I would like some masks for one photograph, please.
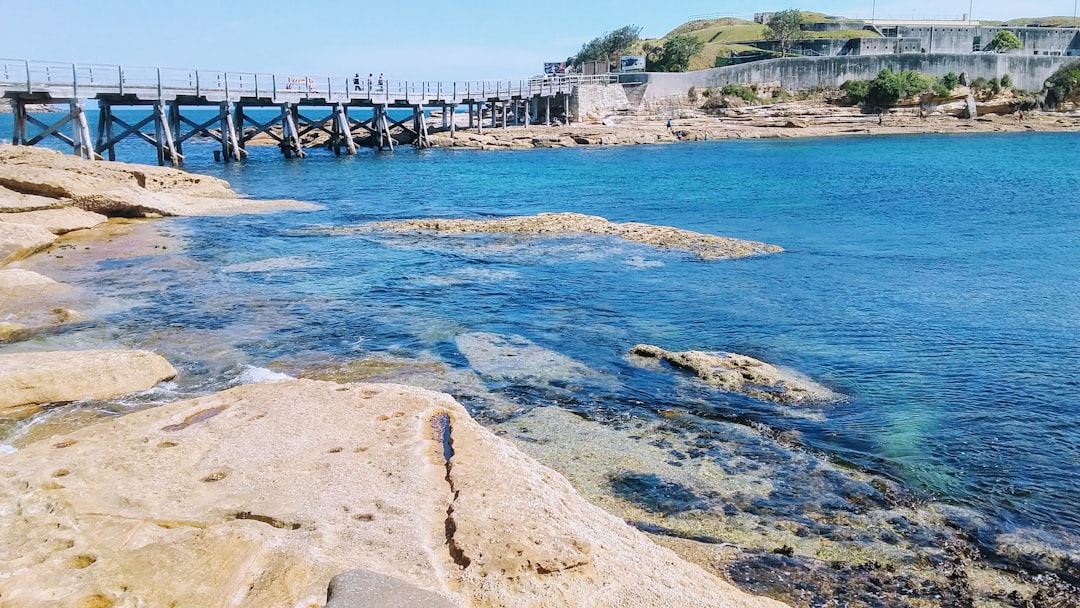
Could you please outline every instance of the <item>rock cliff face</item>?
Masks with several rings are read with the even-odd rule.
[[[215,395],[148,410],[37,443],[0,458],[0,595],[8,606],[138,605],[321,606],[331,577],[348,570],[365,569],[439,595],[457,606],[683,606],[776,607],[782,604],[743,593],[659,547],[620,520],[585,502],[564,479],[481,427],[449,396],[401,386],[296,381],[240,387]]]

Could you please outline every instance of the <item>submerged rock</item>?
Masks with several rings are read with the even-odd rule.
[[[734,353],[693,351],[671,352],[656,346],[641,344],[631,347],[630,354],[643,357],[660,359],[673,365],[693,371],[701,379],[711,385],[760,399],[782,403],[795,404],[836,400],[840,397],[828,388],[815,382],[751,357]]]
[[[597,375],[590,368],[574,359],[542,347],[521,336],[506,336],[485,332],[472,332],[457,336],[455,342],[458,349],[476,372],[487,378],[499,381],[547,384],[556,381],[564,381]]]
[[[33,407],[41,404],[74,401],[85,399],[103,399],[148,389],[162,381],[174,378],[178,373],[163,357],[147,351],[77,351],[0,354],[0,416],[15,416],[33,413]]]
[[[436,594],[454,606],[671,606],[780,607],[775,601],[749,596],[658,546],[622,521],[583,500],[560,475],[540,465],[471,420],[463,408],[447,395],[395,385],[337,384],[301,380],[282,383],[253,385],[140,412],[32,445],[0,459],[0,512],[19,512],[0,526],[0,595],[12,606],[86,605],[299,606],[322,605],[330,579],[347,570],[364,569],[395,579],[395,584]]]
[[[782,248],[775,245],[705,234],[667,226],[658,226],[636,222],[616,223],[601,217],[572,213],[542,213],[535,216],[524,216],[487,220],[455,219],[421,219],[372,223],[375,228],[400,232],[417,231],[429,231],[445,234],[492,233],[518,233],[548,235],[562,235],[580,233],[616,237],[661,248],[688,251],[706,260],[747,257],[753,255],[783,252]]]

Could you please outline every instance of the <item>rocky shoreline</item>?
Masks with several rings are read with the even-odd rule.
[[[654,107],[637,110],[615,110],[567,124],[472,128],[457,126],[454,132],[441,126],[441,120],[430,120],[430,144],[437,148],[495,150],[662,144],[713,140],[762,139],[930,134],[1062,132],[1080,131],[1080,112],[1027,111],[1020,120],[1017,99],[997,98],[976,104],[977,118],[966,118],[967,103],[956,101],[935,105],[928,109],[916,102],[891,108],[879,114],[866,114],[859,107],[837,105],[820,100],[783,101],[761,105],[749,105],[732,102],[732,107],[708,110],[685,98],[659,101]],[[305,147],[318,147],[327,145],[328,135],[319,131],[311,131],[302,142]],[[261,135],[249,143],[254,146],[279,145],[270,135]],[[395,135],[398,144],[412,144],[411,134]]]
[[[1047,546],[1034,534],[989,535],[978,514],[913,495],[888,479],[839,465],[800,447],[799,433],[717,419],[695,398],[649,419],[620,411],[600,421],[558,406],[527,408],[486,391],[482,379],[551,384],[582,381],[596,374],[583,364],[522,338],[475,332],[455,336],[456,348],[469,364],[465,373],[438,362],[379,357],[330,365],[300,356],[267,365],[301,380],[254,384],[113,418],[81,409],[37,427],[0,452],[0,509],[21,515],[0,528],[0,596],[15,606],[167,604],[324,605],[329,585],[334,607],[373,602],[377,592],[455,606],[641,605],[738,606],[896,605],[1073,606],[1078,601],[1076,555]],[[51,375],[27,338],[80,323],[77,290],[19,267],[0,269],[0,320],[16,326],[0,359],[0,394],[30,394],[18,403],[0,405],[0,416],[31,421],[78,394],[43,392],[83,377],[93,390],[138,391],[169,377],[168,363],[132,351],[59,355]],[[818,416],[837,395],[815,383],[787,394],[801,379],[762,362],[724,353],[676,352],[641,344],[625,354],[644,373],[668,373],[660,359],[700,376],[693,390],[734,392],[790,409],[792,416]],[[167,193],[226,192],[208,178],[131,165],[118,176],[122,206],[99,193],[113,188],[85,182],[100,164],[65,158],[68,197],[39,194],[59,190],[26,184],[27,170],[13,170],[18,190],[1,198],[14,212],[71,201],[153,215],[172,210],[129,203],[152,183]],[[120,217],[91,229],[49,235],[52,243],[15,251],[16,267],[44,246],[54,262],[74,246],[109,250],[109,256],[179,248],[176,240],[145,241],[136,236],[147,220]],[[522,230],[579,231],[583,221],[603,236],[620,236],[618,226],[598,217],[521,218]],[[489,404],[486,429],[447,393]],[[505,230],[507,225],[449,222],[446,231]],[[149,371],[134,385],[120,382],[140,367],[119,357],[150,361]],[[237,204],[206,196],[198,210],[237,211]],[[440,231],[444,220],[438,226],[393,224],[381,230]]]
[[[652,541],[646,535],[584,500],[563,478],[478,424],[451,396],[404,385],[296,381],[253,384],[120,417],[63,422],[16,449],[5,444],[0,452],[0,510],[13,515],[0,528],[0,596],[10,606],[219,605],[325,605],[356,606],[391,597],[398,606],[404,597],[446,606],[648,605],[778,607],[785,604],[746,593]],[[24,259],[110,222],[102,212],[123,218],[312,209],[295,201],[253,201],[237,198],[223,181],[167,169],[85,161],[45,150],[0,147],[1,265]],[[109,398],[148,389],[178,373],[158,354],[131,350],[38,352],[31,348],[0,355],[0,419],[27,418],[58,403]],[[36,324],[53,317],[77,320],[79,312],[57,314],[55,306],[70,288],[23,268],[0,269],[5,342],[23,341],[50,329]]]

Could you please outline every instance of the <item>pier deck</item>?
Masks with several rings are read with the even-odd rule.
[[[569,119],[566,100],[581,83],[613,82],[614,76],[557,76],[504,81],[464,81],[450,82],[387,80],[360,75],[328,77],[289,74],[241,73],[187,69],[132,67],[0,59],[0,96],[11,99],[15,110],[13,143],[32,146],[52,136],[62,140],[86,158],[115,158],[116,143],[128,138],[139,138],[157,148],[159,164],[183,162],[182,143],[194,136],[209,137],[221,144],[221,157],[227,161],[244,157],[247,142],[263,133],[275,139],[285,156],[305,156],[300,137],[314,129],[327,133],[331,148],[355,153],[357,141],[372,141],[379,149],[394,147],[395,133],[406,132],[416,146],[427,146],[427,110],[437,109],[443,112],[443,126],[454,132],[456,122],[446,119],[466,105],[470,128],[482,129],[484,109],[489,109],[492,126],[534,122],[551,122],[551,104],[563,108],[564,121]],[[30,104],[67,104],[68,113],[51,124],[27,113]],[[148,115],[132,124],[114,115],[117,107],[146,108]],[[244,111],[253,108],[280,108],[280,116],[261,123]],[[216,117],[198,123],[183,113],[188,108],[216,108]],[[96,137],[92,137],[84,105],[94,99],[99,109]],[[387,115],[388,109],[409,109],[410,118],[394,121]],[[328,110],[328,116],[314,120],[302,115],[301,109]],[[361,121],[349,116],[349,109],[369,109],[370,116]],[[71,136],[61,132],[70,124]]]

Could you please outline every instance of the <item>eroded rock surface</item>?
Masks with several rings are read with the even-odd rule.
[[[488,220],[454,219],[421,219],[373,223],[374,228],[401,232],[416,231],[429,231],[446,234],[489,233],[516,233],[550,235],[560,235],[580,233],[616,237],[661,248],[683,250],[693,253],[706,260],[746,257],[761,254],[783,252],[782,248],[775,245],[699,233],[674,227],[658,226],[635,222],[615,223],[604,218],[576,213],[543,213],[535,216],[522,216]]]
[[[0,266],[19,259],[24,258],[46,248],[56,240],[56,236],[46,228],[40,226],[0,221]]]
[[[239,198],[224,180],[171,168],[115,162],[94,162],[48,149],[23,146],[0,146],[0,208],[12,211],[26,211],[49,208],[42,199],[58,200],[61,204],[108,216],[137,217],[201,215],[262,212],[285,209],[308,210],[318,206],[296,201],[260,201]]]
[[[782,403],[795,404],[836,400],[840,397],[828,388],[815,382],[751,357],[734,353],[693,351],[673,352],[651,345],[640,344],[632,347],[629,354],[643,357],[660,359],[678,367],[692,371],[703,381],[728,391],[744,394],[755,398]]]
[[[163,357],[146,351],[109,350],[105,351],[73,351],[0,354],[0,416],[10,415],[14,412],[32,413],[32,407],[40,404],[75,401],[85,399],[103,399],[148,389],[162,381],[174,378],[177,372]]]
[[[109,220],[106,216],[76,208],[62,208],[58,209],[47,209],[14,213],[0,213],[0,221],[40,226],[45,228],[54,234],[63,234],[77,230],[90,229]]]
[[[651,542],[617,518],[585,502],[560,475],[540,465],[471,420],[465,410],[447,395],[394,385],[344,385],[301,380],[283,383],[244,386],[211,396],[155,408],[40,442],[0,458],[0,512],[19,513],[0,524],[0,594],[9,606],[142,605],[322,606],[330,578],[346,570],[367,569],[441,596],[457,606],[672,606],[781,607],[772,600],[749,596]]]

